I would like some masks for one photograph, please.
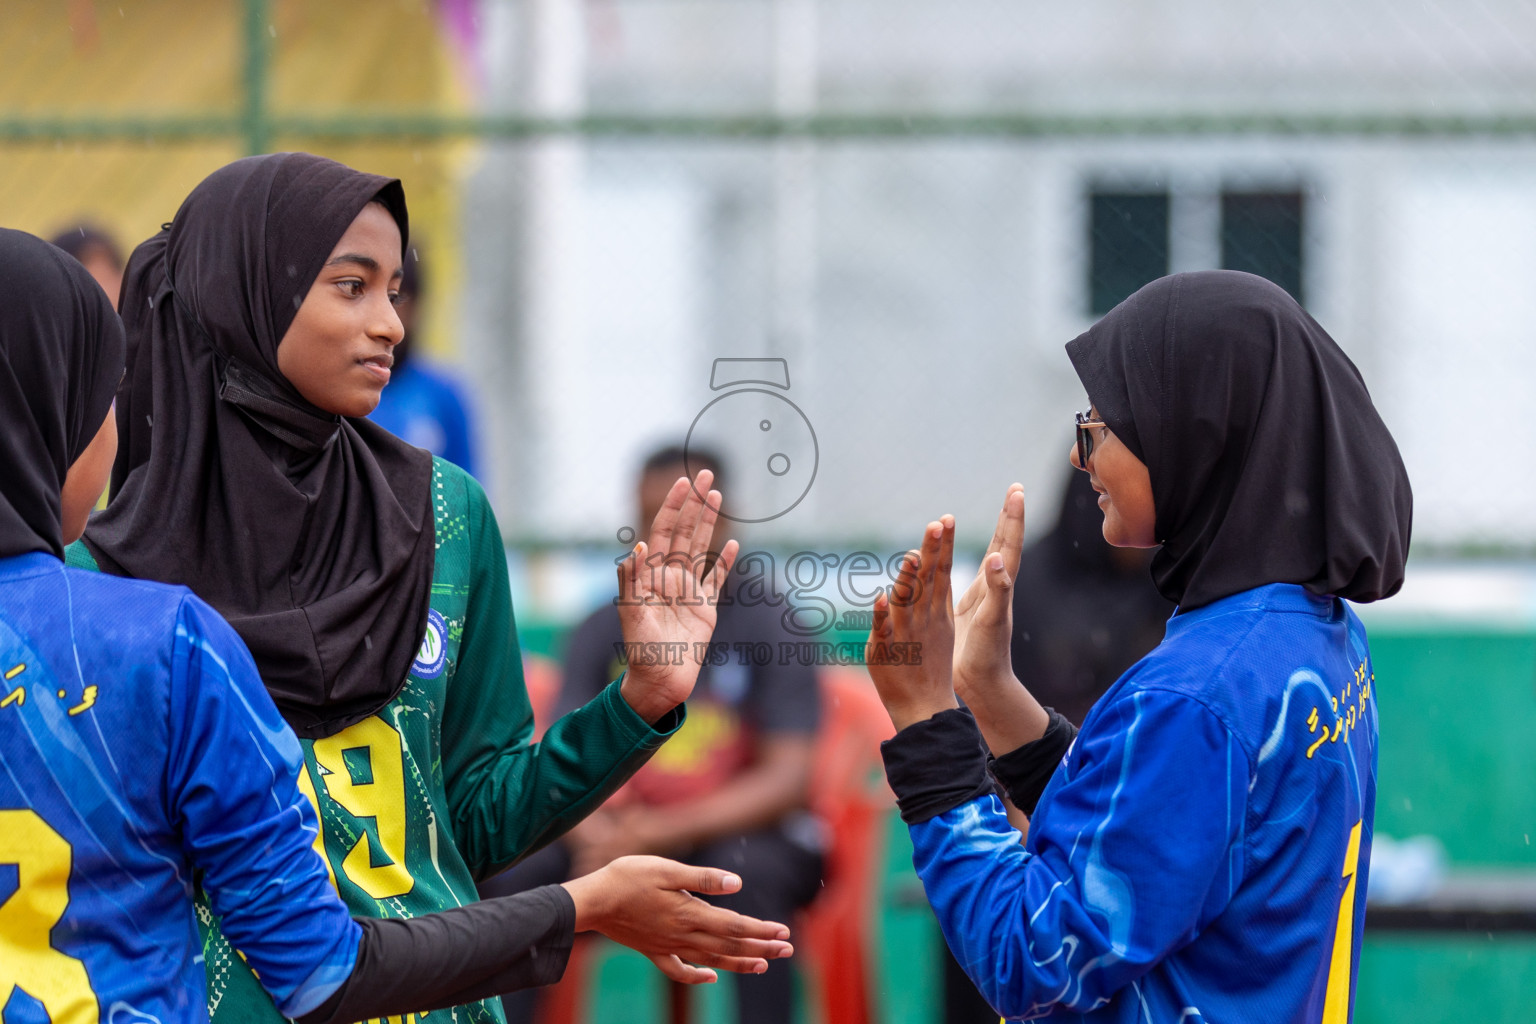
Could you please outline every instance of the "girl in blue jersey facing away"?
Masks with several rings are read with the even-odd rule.
[[[307,1024],[327,1024],[445,1006],[559,978],[575,930],[600,930],[655,956],[676,955],[748,972],[787,950],[782,927],[737,916],[677,891],[688,886],[715,892],[740,885],[723,872],[651,858],[625,858],[573,883],[406,920],[354,919],[343,905],[314,849],[315,815],[300,786],[303,752],[262,686],[251,657],[230,626],[185,588],[85,572],[63,565],[64,545],[77,539],[105,485],[118,442],[111,397],[123,375],[124,333],[108,299],[82,266],[59,250],[23,232],[0,229],[0,495],[0,877],[11,874],[0,894],[0,1008],[53,1022],[140,1021],[193,1024],[209,1019],[192,893],[194,875],[229,936],[259,973],[266,1007]]]
[[[227,619],[249,648],[267,691],[298,738],[304,764],[297,782],[319,812],[316,845],[345,904],[359,917],[404,919],[474,902],[475,884],[557,837],[613,793],[681,723],[698,663],[638,665],[532,743],[533,722],[515,633],[503,539],[482,488],[464,472],[365,420],[386,385],[403,329],[395,309],[409,224],[402,184],[305,153],[244,158],[217,170],[193,190],[164,230],[134,250],[121,297],[128,343],[126,376],[116,399],[122,445],[112,470],[112,498],[69,554],[71,563],[116,575],[185,585]],[[730,542],[709,574],[700,568],[720,499],[704,475],[674,484],[648,546],[672,557],[653,574],[636,573],[645,543],[621,575],[625,640],[635,643],[672,643],[689,652],[712,635],[715,591],[737,552]],[[202,912],[210,1012],[216,1022],[282,1023],[230,933]],[[498,1024],[501,1002],[477,997],[452,1011],[459,1024]],[[712,980],[670,954],[653,960],[676,981]],[[641,593],[654,584],[688,601]]]
[[[1286,292],[1253,275],[1219,271],[1177,275],[1145,286],[1067,347],[1093,406],[1079,417],[1072,462],[1092,479],[1112,545],[1158,548],[1151,570],[1160,591],[1178,606],[1161,644],[1122,676],[1094,705],[1079,731],[1037,704],[1010,671],[1011,584],[1023,533],[1023,488],[1011,487],[978,576],[952,610],[949,579],[954,519],[931,522],[890,598],[877,604],[870,669],[899,734],[884,747],[887,771],[912,834],[916,866],[955,958],[1006,1018],[1132,1022],[1254,1021],[1334,1024],[1349,1020],[1363,918],[1376,786],[1377,696],[1364,629],[1347,602],[1390,597],[1401,585],[1411,522],[1411,494],[1401,459],[1353,364]],[[879,665],[879,643],[921,643],[921,665]],[[1026,842],[1008,825],[992,779],[1030,819]]]

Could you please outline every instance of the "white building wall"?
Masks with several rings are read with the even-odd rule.
[[[970,540],[984,540],[1005,486],[1020,478],[1031,498],[1031,530],[1049,526],[1081,390],[1060,347],[1088,325],[1086,191],[1090,183],[1123,179],[1174,192],[1175,270],[1214,264],[1214,198],[1222,187],[1288,187],[1306,191],[1305,289],[1309,308],[1358,363],[1404,451],[1415,485],[1419,542],[1536,545],[1536,487],[1518,471],[1536,455],[1536,336],[1536,144],[1526,138],[1209,135],[1026,139],[824,140],[814,148],[809,340],[780,353],[774,216],[774,148],[764,141],[589,141],[583,180],[582,260],[571,302],[586,310],[584,334],[549,380],[518,379],[517,389],[559,388],[560,411],[514,464],[547,466],[536,500],[505,479],[495,489],[510,533],[600,538],[629,523],[628,490],[639,451],[667,434],[680,435],[709,397],[708,362],[716,356],[785,354],[792,361],[793,397],[817,429],[822,458],[812,501],[749,535],[761,539],[908,544],[927,519],[951,510]],[[1092,0],[1072,5],[964,0],[821,0],[816,34],[820,110],[988,111],[1161,116],[1176,113],[1477,115],[1531,110],[1536,87],[1536,7],[1526,3],[1322,2],[1270,5],[1164,0]],[[630,0],[587,6],[589,109],[684,112],[769,111],[774,70],[771,6],[759,0]],[[472,186],[491,211],[515,182],[491,159]],[[515,365],[518,341],[493,340],[489,314],[481,317],[482,351]],[[471,217],[471,249],[508,230],[503,219]],[[655,395],[641,416],[620,400],[627,386]]]

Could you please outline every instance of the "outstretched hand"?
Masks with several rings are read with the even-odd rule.
[[[594,931],[644,954],[670,979],[690,985],[718,980],[714,968],[740,973],[764,973],[769,960],[790,957],[789,929],[781,923],[762,921],[711,905],[690,893],[725,894],[741,889],[740,877],[715,868],[690,866],[655,856],[626,856],[599,870],[563,884],[576,904],[576,931]]]
[[[957,705],[952,683],[955,624],[950,582],[954,537],[954,518],[946,515],[926,528],[921,549],[906,554],[894,585],[876,598],[870,635],[866,648],[866,661],[878,693],[897,730]]]
[[[1009,488],[990,543],[981,561],[977,574],[961,597],[955,610],[956,630],[954,665],[954,688],[960,697],[969,702],[971,689],[990,684],[1017,684],[1012,671],[1010,652],[1012,625],[1013,588],[1020,560],[1025,522],[1025,505],[1022,484],[1015,483]]]
[[[993,536],[976,575],[956,607],[956,637],[953,667],[954,690],[972,711],[990,749],[1000,755],[1043,736],[1050,717],[1014,675],[1011,658],[1013,595],[1023,543],[1025,507],[1022,485],[1015,483],[1009,488]]]
[[[684,476],[676,481],[652,524],[649,540],[640,542],[618,568],[619,593],[618,608],[628,666],[620,692],[641,718],[653,724],[690,696],[700,670],[703,646],[711,639],[716,622],[716,601],[740,546],[729,540],[711,566],[709,545],[721,506],[721,492],[709,489],[714,475],[706,468],[691,482]]]

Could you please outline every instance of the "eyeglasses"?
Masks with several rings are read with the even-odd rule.
[[[1086,471],[1095,443],[1093,429],[1098,428],[1108,428],[1104,420],[1093,418],[1091,411],[1075,413],[1077,450],[1079,457],[1079,466]]]

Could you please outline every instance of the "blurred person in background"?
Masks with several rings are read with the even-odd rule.
[[[394,350],[390,381],[370,418],[391,433],[460,467],[473,476],[478,476],[475,456],[477,448],[470,407],[462,386],[451,373],[435,365],[415,347],[423,293],[421,247],[413,243],[407,252],[396,307],[406,334]]]
[[[628,854],[663,853],[686,863],[726,868],[743,878],[742,892],[710,901],[741,913],[785,921],[819,892],[822,866],[820,826],[807,809],[814,745],[820,721],[819,692],[814,667],[798,664],[757,665],[737,655],[736,644],[792,641],[781,620],[784,605],[734,603],[734,576],[721,592],[714,641],[730,653],[724,664],[706,664],[693,691],[686,724],[618,794],[557,842],[479,888],[483,896],[504,895],[556,882]],[[581,707],[623,670],[619,609],[610,601],[574,629],[568,642],[556,715]],[[719,481],[724,472],[717,456],[691,447],[669,446],[654,452],[643,464],[636,491],[640,522],[655,514],[677,477],[708,467]],[[775,1024],[793,1019],[794,989],[792,974],[781,964],[767,974],[736,977],[735,995],[739,1024]],[[533,1020],[537,995],[530,990],[504,998],[509,1024]],[[714,533],[714,551],[727,541],[721,518]]]
[[[1165,625],[1176,607],[1158,592],[1150,577],[1151,550],[1111,547],[1102,536],[1103,517],[1088,475],[1070,468],[1057,521],[1051,532],[1023,551],[1014,598],[1011,656],[1014,672],[1043,706],[1051,707],[1079,727],[1095,701],[1120,675],[1161,641]]]
[[[112,302],[114,309],[117,309],[125,263],[121,249],[114,237],[103,229],[86,221],[82,221],[65,229],[49,240],[52,244],[63,250],[81,263],[102,288]]]
[[[1112,547],[1102,536],[1103,516],[1088,475],[1069,468],[1056,523],[1050,532],[1023,550],[1013,595],[1012,669],[1041,705],[1054,709],[1079,728],[1094,702],[1121,674],[1158,644],[1175,606],[1158,592],[1150,576],[1151,550]],[[944,1003],[946,1024],[993,1024],[997,1017],[943,943],[939,946],[944,963]]]

